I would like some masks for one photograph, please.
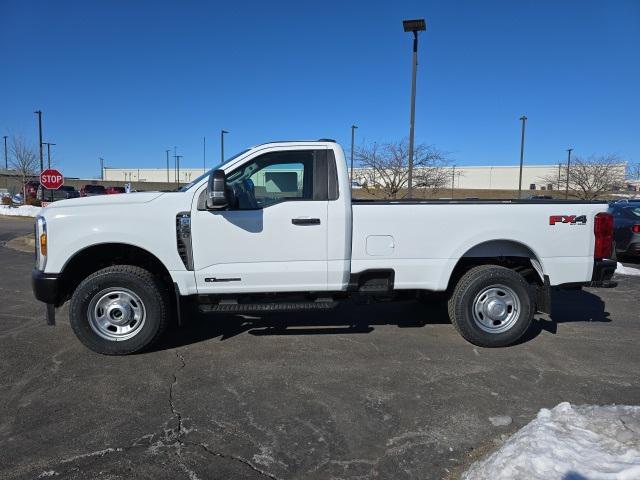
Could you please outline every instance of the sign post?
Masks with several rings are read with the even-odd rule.
[[[64,182],[64,177],[58,170],[54,169],[46,169],[41,172],[40,177],[40,183],[43,188],[50,190],[56,190],[63,186]],[[43,196],[42,200],[44,200],[44,191]]]

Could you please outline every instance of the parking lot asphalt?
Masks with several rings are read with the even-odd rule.
[[[3,242],[32,230],[32,220],[0,218],[0,478],[139,478],[196,479],[454,478],[470,461],[534,418],[539,409],[567,401],[578,404],[640,404],[640,313],[638,309],[640,277],[620,277],[618,289],[553,293],[553,316],[540,316],[526,341],[505,349],[481,349],[463,341],[448,322],[443,305],[412,302],[367,305],[345,304],[329,312],[273,314],[260,317],[213,315],[190,318],[188,326],[171,331],[162,344],[151,352],[125,357],[105,357],[90,352],[76,340],[67,321],[67,306],[58,309],[58,326],[45,326],[43,306],[33,299],[29,280],[34,255],[7,249]]]

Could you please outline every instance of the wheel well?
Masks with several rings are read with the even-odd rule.
[[[525,245],[514,241],[504,240],[495,240],[482,243],[471,248],[460,258],[453,270],[448,283],[448,289],[453,288],[464,274],[473,267],[481,265],[497,265],[511,269],[521,274],[530,284],[543,285],[544,281],[541,263],[533,251]]]
[[[164,281],[168,286],[172,283],[170,274],[161,261],[155,256],[146,250],[129,244],[109,243],[90,246],[76,253],[67,263],[61,273],[61,280],[62,288],[60,304],[67,300],[80,283],[89,275],[103,268],[113,265],[121,264],[138,266],[145,269]]]

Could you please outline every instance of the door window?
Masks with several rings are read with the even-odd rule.
[[[302,151],[278,152],[262,155],[243,165],[238,169],[227,175],[227,184],[232,194],[232,208],[239,209],[259,209],[284,201],[313,199],[314,150]]]

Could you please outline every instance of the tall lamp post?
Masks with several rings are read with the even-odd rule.
[[[520,119],[522,122],[521,136],[520,157],[519,179],[518,198],[521,199],[522,185],[523,166],[524,154],[525,129],[527,118],[524,114]]]
[[[8,136],[6,135],[3,136],[4,140],[4,147],[5,165],[5,169],[9,170],[8,169],[8,163],[7,144],[7,140]]]
[[[166,149],[165,151],[166,153],[166,157],[167,183],[171,182],[170,181],[170,177],[169,173],[170,165],[169,155],[170,149]]]
[[[220,135],[221,139],[221,163],[225,162],[224,161],[224,135],[230,132],[223,129],[222,128]]]
[[[418,31],[426,31],[426,23],[424,19],[415,19],[411,20],[404,20],[403,23],[404,32],[413,32],[413,48],[412,71],[412,85],[411,96],[410,119],[409,147],[408,156],[408,198],[412,197],[413,164],[414,142],[415,105],[416,87],[417,61],[418,39]]]
[[[43,145],[47,145],[47,159],[48,167],[50,170],[51,166],[50,149],[51,146],[55,146],[57,144],[48,142],[43,142]]]
[[[39,110],[34,112],[38,117],[39,135],[39,153],[40,165],[40,169],[41,173],[44,169],[43,156],[43,152],[42,129],[42,111]]]
[[[570,173],[570,165],[572,148],[568,148],[570,149],[567,149],[568,154],[567,161],[567,172],[566,177],[565,196],[566,201],[568,198],[569,183]]]
[[[353,182],[353,178],[354,158],[354,149],[355,131],[358,127],[356,125],[352,125],[351,128],[351,144],[350,165],[350,181]]]

